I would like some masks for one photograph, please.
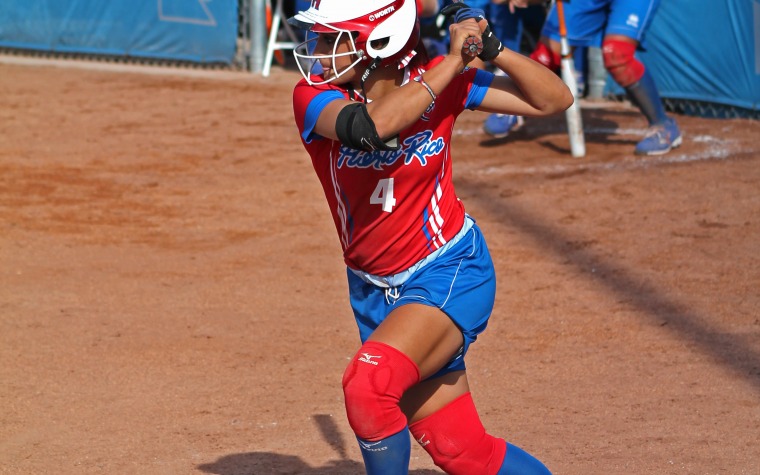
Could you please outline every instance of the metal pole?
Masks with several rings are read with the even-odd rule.
[[[258,74],[262,72],[263,68],[267,37],[266,32],[266,0],[249,0],[249,27],[250,49],[249,66],[250,64],[250,72]]]
[[[594,100],[603,100],[608,74],[604,65],[603,54],[601,47],[588,47],[588,77],[587,81],[588,87],[588,91],[587,98]]]

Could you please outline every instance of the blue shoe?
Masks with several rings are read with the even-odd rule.
[[[524,124],[524,120],[522,116],[499,114],[491,114],[484,122],[483,128],[486,133],[497,138],[505,137],[512,131],[518,130]]]
[[[668,118],[664,123],[651,126],[647,132],[646,137],[637,144],[635,151],[636,155],[662,155],[681,145],[682,141],[682,135],[674,119]]]

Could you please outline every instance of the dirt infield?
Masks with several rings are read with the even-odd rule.
[[[322,193],[293,125],[290,93],[298,74],[276,68],[269,79],[243,74],[190,75],[158,69],[153,74],[0,62],[0,474],[109,474],[328,475],[361,474],[362,465],[342,408],[341,375],[359,340],[347,302],[339,245]],[[584,107],[588,157],[570,158],[562,117],[528,121],[524,129],[503,140],[488,140],[479,130],[485,114],[468,112],[461,117],[453,148],[456,186],[467,208],[483,228],[497,266],[499,289],[491,325],[467,355],[474,397],[489,430],[537,454],[555,474],[760,474],[760,122],[678,117],[686,136],[684,146],[663,158],[636,158],[631,150],[644,131],[644,118],[624,105],[599,108]],[[412,454],[412,475],[440,473],[416,445]]]

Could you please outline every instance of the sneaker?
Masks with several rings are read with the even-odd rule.
[[[648,130],[645,138],[636,145],[635,153],[639,155],[659,155],[664,154],[681,145],[682,141],[682,135],[674,119],[668,118],[664,123],[651,126]]]
[[[483,128],[486,133],[497,138],[506,137],[511,131],[515,131],[522,127],[524,120],[522,116],[499,114],[491,114],[484,122]]]

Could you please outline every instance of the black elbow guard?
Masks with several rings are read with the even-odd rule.
[[[369,115],[365,104],[361,103],[355,103],[344,107],[339,113],[336,122],[336,133],[341,143],[346,146],[351,148],[370,152],[378,150],[388,151],[393,150],[398,150],[398,145],[392,146],[382,141],[378,134],[374,123]]]

